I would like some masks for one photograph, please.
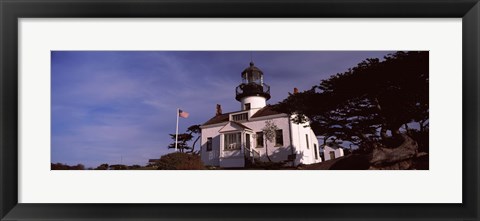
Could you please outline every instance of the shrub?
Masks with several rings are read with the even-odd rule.
[[[97,170],[108,170],[109,166],[108,164],[102,164],[96,168],[94,169]]]
[[[78,164],[74,166],[66,165],[68,164],[57,163],[55,164],[51,163],[51,170],[85,170],[85,166],[82,164]]]
[[[118,164],[114,165],[110,165],[109,168],[112,170],[127,170],[128,168],[126,165]]]
[[[135,165],[137,164],[130,166],[128,166],[129,171],[130,170],[133,170],[138,169],[136,170],[143,168],[139,165]]]
[[[199,155],[197,154],[192,154],[176,152],[175,153],[171,153],[166,155],[161,156],[160,160],[157,163],[159,171],[160,170],[200,170],[205,169],[205,167]]]

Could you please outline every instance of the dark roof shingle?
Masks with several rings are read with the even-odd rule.
[[[226,114],[217,115],[213,117],[203,124],[202,126],[207,125],[215,124],[229,121],[229,114],[231,113],[224,113]]]
[[[251,117],[251,118],[255,118],[259,117],[268,116],[272,115],[281,114],[280,112],[274,111],[271,105],[268,105],[264,107],[258,111],[252,116]]]

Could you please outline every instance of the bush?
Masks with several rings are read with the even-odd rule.
[[[199,155],[197,154],[192,154],[176,152],[175,153],[171,153],[166,155],[161,156],[160,160],[157,163],[159,171],[160,170],[201,170],[205,169],[205,167]]]
[[[95,170],[108,170],[109,166],[108,164],[101,164],[101,165],[95,168]]]
[[[129,171],[130,170],[137,170],[143,168],[139,165],[135,165],[137,164],[130,166],[128,166]]]
[[[74,166],[70,166],[70,165],[59,163],[54,163],[56,164],[51,163],[51,170],[85,170],[85,166],[82,164],[78,164]]]
[[[126,165],[118,164],[114,165],[110,165],[109,168],[112,170],[127,170],[128,168]]]

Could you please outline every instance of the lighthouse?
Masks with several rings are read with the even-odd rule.
[[[251,61],[249,66],[240,73],[242,81],[235,89],[235,99],[242,105],[238,111],[223,113],[219,104],[217,104],[215,115],[200,126],[201,130],[201,145],[200,155],[204,164],[223,168],[242,168],[248,164],[269,161],[287,163],[294,166],[301,164],[309,164],[321,162],[321,158],[319,154],[319,145],[315,135],[308,122],[298,124],[292,121],[293,117],[285,113],[277,112],[271,105],[267,105],[267,101],[271,98],[270,91],[270,86],[264,83],[264,73]],[[263,131],[268,123],[273,123],[276,127],[273,140],[267,138]]]
[[[250,65],[245,70],[241,72],[242,83],[236,87],[236,100],[240,102],[242,111],[249,110],[258,110],[266,106],[266,101],[271,98],[270,93],[270,86],[264,83],[263,72],[259,68],[255,66],[253,62],[250,62]]]

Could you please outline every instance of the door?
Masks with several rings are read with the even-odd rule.
[[[250,149],[250,134],[246,134],[246,148],[249,149]]]
[[[334,151],[330,151],[329,153],[330,157],[330,159],[335,159],[335,155]]]

